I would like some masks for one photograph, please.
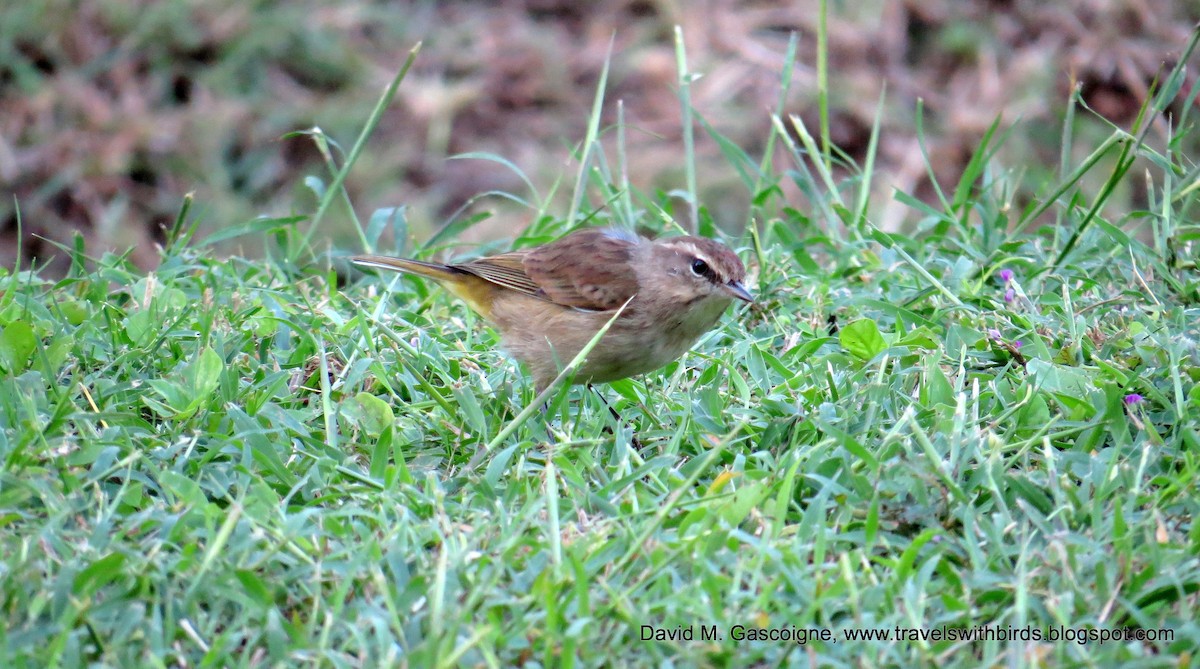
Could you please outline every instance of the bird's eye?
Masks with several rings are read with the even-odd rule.
[[[710,272],[710,269],[707,263],[703,259],[695,258],[691,264],[691,271],[698,276],[704,276]]]

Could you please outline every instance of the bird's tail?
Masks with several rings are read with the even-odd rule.
[[[462,271],[443,264],[407,259],[375,255],[361,255],[351,257],[351,261],[358,265],[418,275],[441,281],[448,281],[453,282],[462,278]]]
[[[350,258],[355,264],[417,275],[433,279],[454,295],[467,302],[470,307],[487,319],[491,319],[492,303],[495,296],[495,286],[474,274],[452,266],[409,259],[372,255],[363,255]]]

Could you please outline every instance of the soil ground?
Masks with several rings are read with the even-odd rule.
[[[694,107],[711,125],[754,157],[761,156],[778,100],[789,35],[798,35],[798,58],[784,109],[816,128],[817,1],[511,0],[503,2],[301,3],[53,1],[9,4],[0,11],[0,232],[0,261],[11,268],[20,249],[23,263],[50,258],[79,230],[94,253],[132,248],[135,262],[152,267],[163,228],[174,219],[184,194],[194,191],[207,232],[265,215],[312,211],[312,196],[301,186],[306,175],[329,176],[309,138],[283,136],[318,124],[348,149],[383,87],[418,40],[424,41],[420,57],[347,184],[361,218],[380,207],[406,204],[414,233],[426,236],[474,196],[493,189],[522,193],[520,178],[492,161],[447,159],[462,152],[490,152],[516,163],[543,191],[571,167],[570,147],[582,137],[600,73],[612,46],[605,122],[616,122],[619,100],[627,123],[629,178],[643,192],[684,184],[673,26],[682,26],[690,69],[702,75],[692,86]],[[877,170],[879,187],[930,197],[929,178],[915,132],[918,101],[922,102],[926,149],[939,181],[950,185],[996,116],[1015,126],[999,159],[1035,187],[1057,168],[1064,110],[1074,86],[1097,115],[1128,128],[1156,79],[1178,54],[1200,13],[1197,3],[1162,0],[908,0],[829,3],[830,134],[851,158],[862,159],[882,92],[886,90]],[[749,197],[710,137],[697,131],[700,199],[732,230],[744,225]],[[486,199],[473,207],[497,210],[488,234],[506,234],[530,215]],[[1082,150],[1109,128],[1095,116],[1081,112],[1075,132]],[[883,227],[905,226],[907,209],[887,205],[872,214]]]

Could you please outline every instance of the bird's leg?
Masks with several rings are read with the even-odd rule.
[[[555,395],[548,395],[544,401],[540,405],[541,413],[545,421],[550,419],[550,408]],[[545,392],[551,381],[538,381],[535,386],[535,400]]]
[[[595,393],[606,407],[618,425],[624,422],[622,416],[612,407],[598,390],[590,383],[586,387]],[[631,444],[637,452],[642,450],[642,445],[636,434],[636,429],[631,422],[630,427],[632,431],[631,438]],[[611,434],[615,434],[615,431],[609,426],[604,429]]]
[[[610,405],[599,391],[590,383],[588,383],[587,388],[596,394],[609,411],[610,413],[617,422],[621,422],[622,418],[618,412]]]

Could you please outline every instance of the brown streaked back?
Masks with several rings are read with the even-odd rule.
[[[604,311],[618,308],[638,292],[637,275],[630,270],[630,263],[637,244],[636,238],[605,229],[592,228],[581,230],[549,244],[529,250],[524,260],[525,271],[547,299],[559,304],[582,309]]]
[[[630,269],[634,251],[642,240],[632,233],[602,228],[590,228],[577,231],[543,246],[448,265],[380,256],[358,256],[351,258],[357,264],[421,275],[440,281],[461,297],[466,283],[466,276],[476,277],[491,285],[525,294],[566,307],[595,311],[606,311],[618,308],[638,292],[637,274]]]

